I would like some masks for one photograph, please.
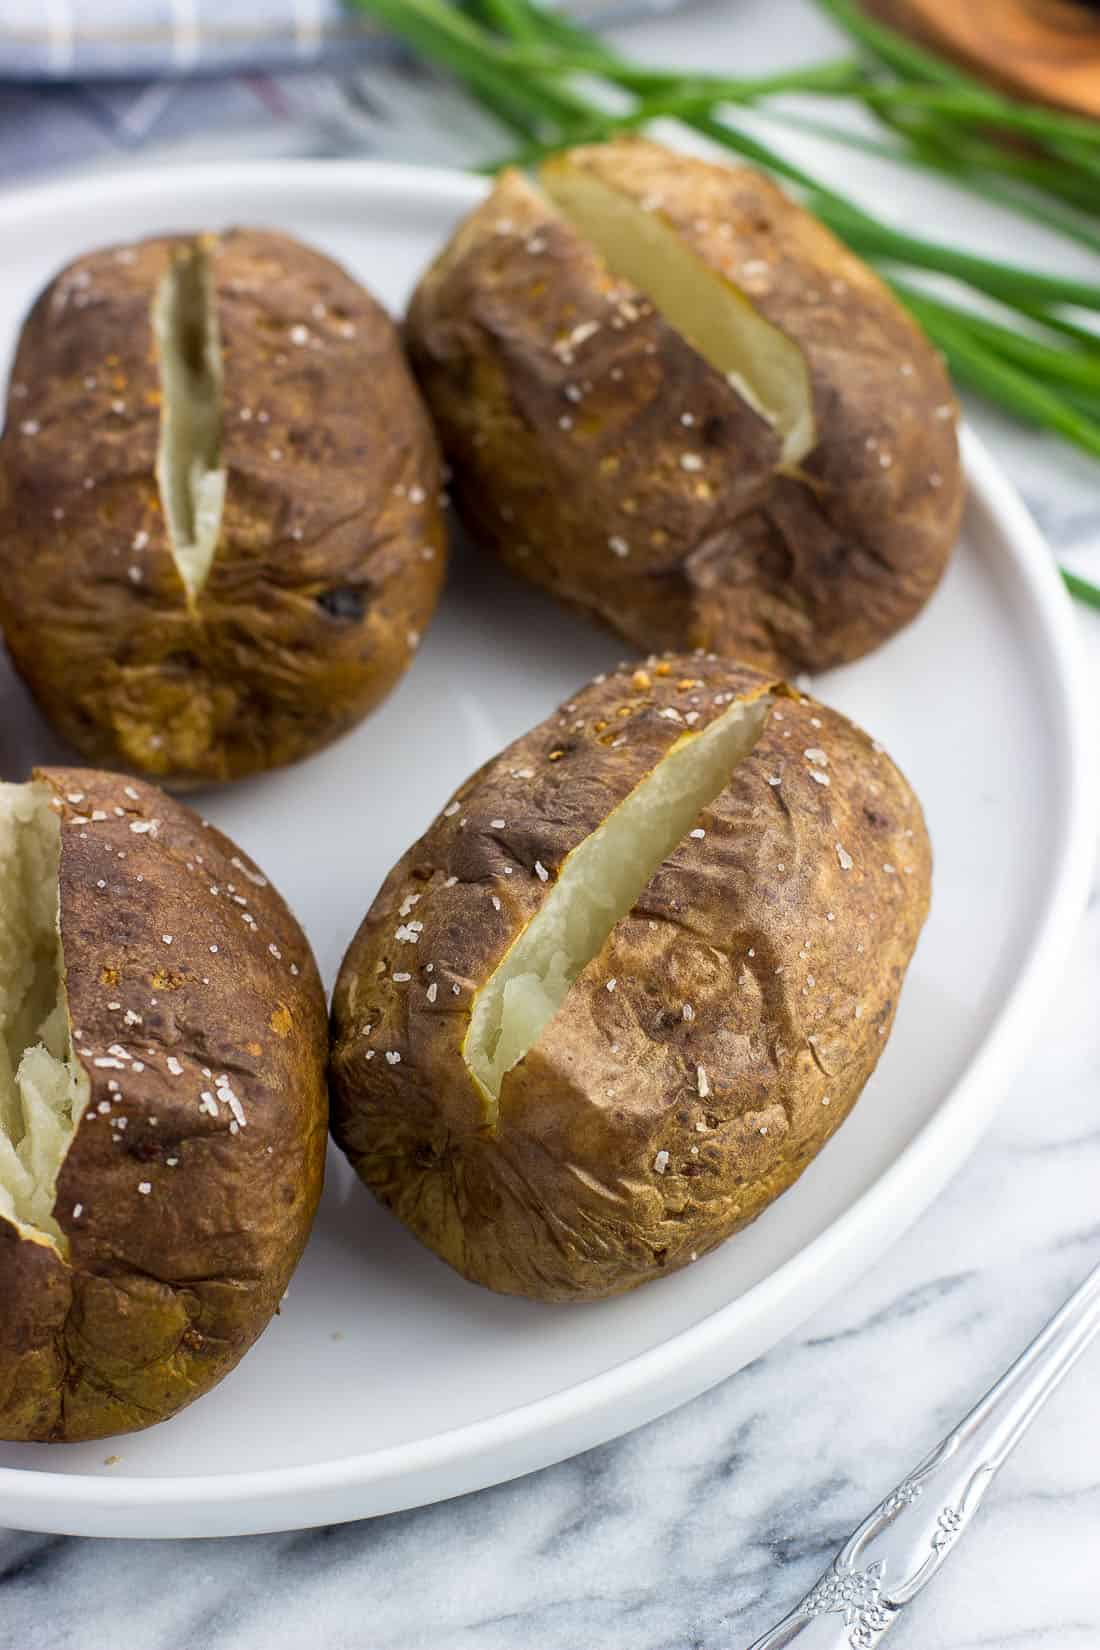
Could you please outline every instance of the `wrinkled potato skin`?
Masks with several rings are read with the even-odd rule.
[[[71,1022],[92,1093],[59,1175],[54,1215],[68,1243],[67,1257],[0,1216],[0,1438],[18,1441],[86,1440],[142,1428],[168,1417],[212,1386],[233,1368],[275,1312],[307,1238],[322,1186],[327,1119],[325,999],[308,943],[287,907],[234,844],[161,791],[117,776],[85,769],[39,770],[61,810],[60,917]],[[218,1100],[216,1117],[199,1107],[201,1093],[215,1093],[224,1073],[245,1112],[245,1126],[231,1131],[232,1111]],[[246,922],[229,886],[245,900],[256,926]],[[152,821],[155,831],[134,833],[133,824]],[[113,1044],[127,1051],[120,1063],[109,1053]],[[173,1077],[169,1056],[183,1068]]]
[[[423,278],[411,303],[407,331],[410,354],[454,471],[454,499],[476,538],[522,575],[604,622],[640,649],[712,649],[774,671],[818,670],[861,656],[911,621],[935,589],[957,533],[963,497],[951,383],[930,344],[873,273],[767,179],[749,168],[715,165],[635,138],[573,151],[546,164],[582,168],[663,216],[701,261],[736,285],[764,317],[799,345],[808,364],[818,440],[796,472],[779,468],[779,442],[768,424],[628,284],[613,279],[594,250],[516,173],[505,173]],[[617,557],[611,541],[625,542],[630,554]],[[575,328],[599,327],[572,344]]]
[[[55,727],[94,765],[134,770],[180,787],[229,780],[306,757],[350,728],[380,701],[404,672],[441,589],[445,560],[438,450],[394,329],[383,309],[335,263],[286,237],[254,229],[200,238],[211,260],[224,359],[223,463],[229,473],[220,539],[207,584],[191,601],[173,560],[155,475],[161,408],[158,355],[150,311],[158,282],[191,238],[163,238],[93,253],[65,269],[39,297],[24,327],[12,376],[6,427],[0,446],[0,619],[14,662]],[[317,599],[338,591],[337,604],[362,603],[362,617],[333,615]]]
[[[347,953],[334,995],[332,1072],[333,1132],[366,1184],[428,1245],[468,1278],[500,1291],[552,1301],[609,1297],[682,1266],[743,1227],[794,1181],[847,1115],[885,1047],[903,978],[928,908],[931,854],[918,801],[892,761],[847,719],[744,668],[702,657],[676,657],[599,680],[476,773],[390,874]],[[758,743],[699,822],[704,838],[685,837],[579,978],[533,1050],[504,1077],[497,1120],[462,1059],[473,997],[538,910],[569,855],[681,737],[694,710],[698,732],[735,697],[752,698],[772,688],[778,693]],[[400,924],[423,923],[416,941],[395,939]]]

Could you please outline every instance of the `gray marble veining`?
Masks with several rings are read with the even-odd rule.
[[[1100,881],[1041,1037],[983,1145],[921,1221],[850,1289],[754,1365],[680,1411],[626,1438],[521,1481],[442,1505],[344,1527],[206,1543],[105,1543],[0,1531],[0,1650],[461,1650],[739,1650],[804,1592],[850,1528],[971,1404],[1100,1255]],[[1093,1352],[1073,1372],[1003,1472],[961,1549],[891,1641],[896,1650],[1096,1650],[1100,1642],[1100,1354]],[[1061,555],[1100,579],[1100,468],[982,412],[975,417]],[[633,50],[666,61],[729,59],[744,40],[746,65],[765,61],[762,0],[632,31]],[[817,13],[799,11],[800,57],[822,56],[830,41]],[[1080,615],[1093,666],[1100,672],[1100,618]]]

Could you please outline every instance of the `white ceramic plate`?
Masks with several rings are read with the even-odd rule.
[[[894,1036],[855,1113],[798,1183],[752,1227],[692,1269],[606,1305],[550,1308],[494,1296],[460,1280],[381,1211],[334,1154],[317,1228],[282,1313],[229,1380],[175,1419],[144,1434],[86,1446],[0,1446],[0,1523],[38,1530],[142,1537],[245,1533],[355,1518],[455,1495],[544,1465],[621,1433],[689,1398],[757,1356],[863,1268],[928,1204],[987,1124],[1031,1034],[1083,902],[1093,832],[1083,705],[1072,619],[1047,549],[1011,487],[972,437],[965,442],[971,492],[963,540],[942,589],[915,625],[875,655],[820,682],[819,693],[877,733],[923,797],[936,852],[934,908],[906,983]],[[382,711],[334,749],[295,769],[202,798],[203,809],[264,865],[305,922],[328,980],[384,873],[467,773],[621,654],[619,645],[477,560],[462,560],[412,671]],[[394,309],[481,185],[460,175],[346,162],[201,166],[55,187],[0,202],[0,356],[9,350],[26,304],[54,269],[90,246],[165,230],[248,222],[288,229],[337,256]],[[12,779],[59,750],[15,681],[0,668],[0,772]]]

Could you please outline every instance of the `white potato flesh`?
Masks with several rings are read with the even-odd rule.
[[[649,210],[578,168],[560,162],[543,175],[544,188],[573,227],[598,251],[613,274],[629,281],[650,299],[662,317],[776,429],[783,441],[781,460],[786,467],[796,465],[814,444],[815,435],[811,387],[807,363],[800,348],[779,329],[766,321],[738,288],[702,262],[656,209]]]
[[[189,594],[194,595],[204,587],[216,549],[224,503],[226,475],[220,464],[223,388],[223,368],[216,306],[208,260],[199,246],[176,257],[159,283],[153,306],[153,327],[158,346],[162,401],[156,476],[175,562]]]
[[[571,852],[544,903],[475,998],[463,1057],[491,1102],[498,1099],[504,1074],[525,1056],[564,1001],[571,985],[600,950],[617,923],[630,911],[656,871],[688,833],[706,807],[725,787],[735,766],[750,752],[760,736],[772,699],[765,695],[751,702],[734,704],[699,734],[685,734],[591,835]]]
[[[88,1080],[73,1053],[66,1001],[58,917],[59,821],[46,786],[0,784],[0,1214],[63,1247],[63,1239],[53,1215],[57,1175],[89,1096]]]

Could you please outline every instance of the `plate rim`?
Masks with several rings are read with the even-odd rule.
[[[820,1275],[834,1255],[858,1250],[860,1228],[892,1228],[876,1216],[905,1187],[904,1214],[893,1226],[886,1246],[924,1211],[968,1156],[1001,1102],[1013,1064],[1029,1044],[1086,900],[1093,860],[1100,794],[1086,742],[1087,668],[1070,601],[1045,540],[1012,483],[971,428],[963,424],[959,434],[968,487],[968,511],[979,510],[1013,552],[1012,569],[1023,581],[1035,615],[1035,634],[1045,653],[1046,687],[1061,749],[1053,755],[1064,801],[1060,841],[1023,962],[988,1029],[934,1114],[856,1201],[811,1241],[748,1290],[661,1343],[557,1392],[462,1426],[375,1450],[325,1460],[232,1473],[113,1479],[101,1473],[55,1473],[46,1468],[0,1467],[0,1504],[4,1518],[28,1519],[19,1528],[165,1537],[197,1533],[181,1520],[159,1531],[130,1525],[125,1515],[160,1509],[177,1514],[197,1507],[241,1514],[231,1525],[237,1533],[302,1527],[302,1512],[309,1523],[341,1521],[457,1495],[514,1477],[601,1443],[646,1421],[643,1415],[624,1427],[614,1418],[617,1404],[660,1385],[694,1362],[706,1368],[732,1329],[766,1318],[776,1303],[804,1288],[807,1273]],[[184,191],[212,182],[219,191],[274,183],[319,194],[337,188],[413,206],[435,199],[455,206],[472,205],[487,191],[487,181],[463,172],[380,160],[273,160],[172,164],[172,181]],[[13,190],[0,200],[0,226],[86,201],[89,185],[116,204],[163,198],[164,168],[140,167],[125,172],[89,171],[75,178]],[[480,1461],[482,1469],[431,1495],[390,1496],[385,1507],[363,1509],[339,1503],[350,1490],[404,1483]],[[505,1452],[584,1419],[584,1439],[536,1458],[506,1466]],[[720,1369],[653,1412],[662,1413],[724,1377]],[[119,1519],[118,1531],[90,1529],[87,1514]],[[792,1322],[801,1321],[826,1296],[815,1295]]]

